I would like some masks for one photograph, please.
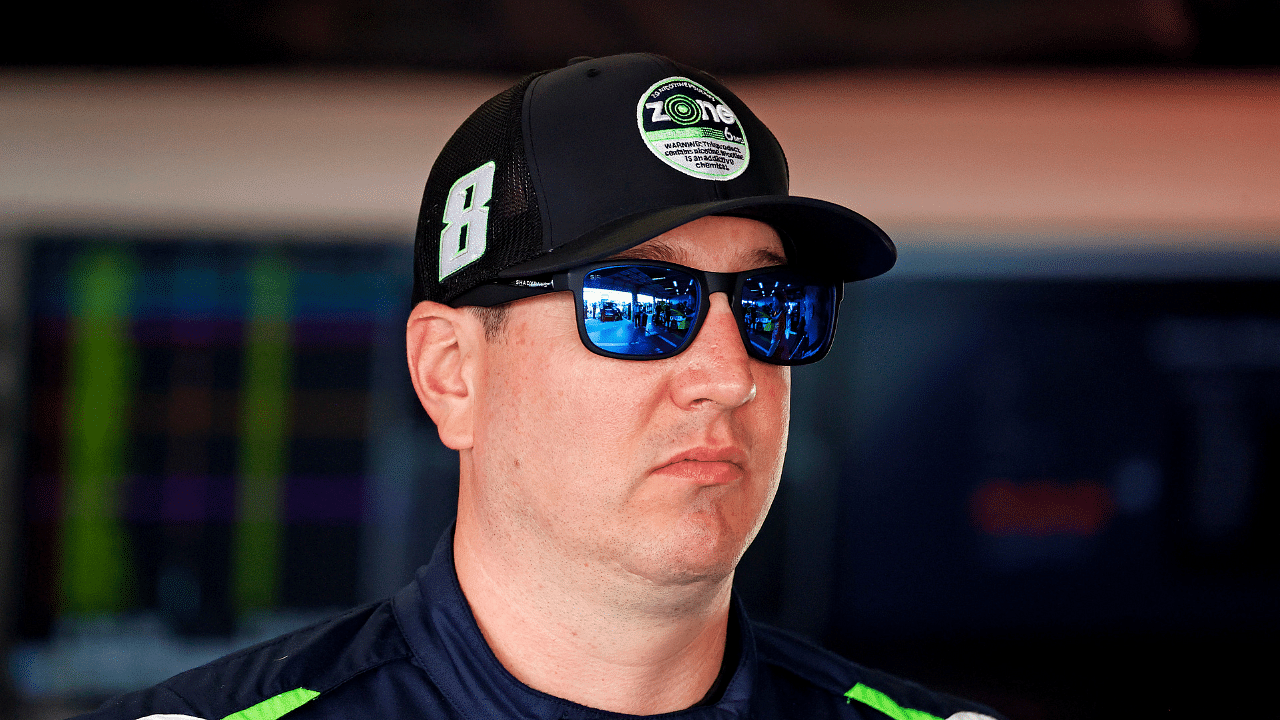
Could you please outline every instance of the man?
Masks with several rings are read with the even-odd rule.
[[[223,718],[600,718],[678,713],[680,718],[986,718],[990,711],[854,665],[803,641],[751,622],[731,594],[735,566],[762,523],[779,483],[788,429],[790,365],[818,361],[831,345],[843,282],[879,275],[895,262],[894,246],[878,227],[842,206],[788,195],[785,157],[769,130],[733,95],[710,76],[654,55],[629,55],[582,61],[528,78],[481,106],[444,147],[427,183],[416,240],[414,304],[406,333],[413,386],[446,445],[460,452],[458,520],[414,582],[393,598],[233,655],[106,705],[95,718]],[[647,335],[592,315],[609,300],[634,306],[640,299],[687,310],[688,320]],[[746,330],[746,310],[785,298],[804,303],[805,331],[761,343]]]

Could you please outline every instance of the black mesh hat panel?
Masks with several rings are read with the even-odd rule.
[[[527,168],[521,118],[524,95],[528,85],[539,75],[531,75],[486,102],[465,121],[445,145],[433,166],[426,185],[418,222],[415,245],[413,304],[426,300],[446,302],[465,291],[495,278],[498,271],[541,254],[543,243],[539,202]],[[486,248],[479,258],[440,278],[441,238],[446,232],[445,212],[450,193],[458,181],[488,163],[493,163],[492,195],[487,204]],[[452,249],[476,240],[476,224],[458,223],[454,232],[461,236]],[[463,215],[481,199],[473,197],[470,206],[461,205]],[[471,189],[473,196],[482,185]]]

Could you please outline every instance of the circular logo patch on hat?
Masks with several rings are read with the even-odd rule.
[[[646,144],[655,155],[673,168],[693,177],[722,181],[738,177],[746,168],[750,158],[747,138],[735,114],[720,98],[700,84],[683,77],[670,77],[654,84],[642,97],[637,108],[637,119],[640,132]]]

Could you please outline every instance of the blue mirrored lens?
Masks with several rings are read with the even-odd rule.
[[[741,293],[741,309],[751,353],[760,358],[780,364],[805,362],[821,353],[834,328],[837,304],[836,286],[828,284],[817,284],[799,274],[784,269],[753,275],[744,281]]]
[[[673,354],[684,345],[694,324],[700,304],[700,287],[695,278],[681,271],[662,267],[621,266],[595,269],[584,277],[582,296],[586,333],[591,342],[604,351],[637,357],[654,358]]]

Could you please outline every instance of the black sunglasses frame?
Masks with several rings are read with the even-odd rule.
[[[833,343],[844,287],[842,282],[818,280],[785,265],[771,266],[733,273],[711,272],[669,262],[644,260],[613,260],[586,264],[551,276],[550,286],[529,294],[540,294],[544,292],[570,291],[574,294],[578,332],[583,345],[593,353],[610,358],[641,361],[666,359],[680,354],[696,339],[709,312],[711,295],[719,291],[728,295],[729,305],[748,355],[769,364],[788,366],[809,364],[824,358]],[[586,327],[586,312],[583,292],[585,279],[590,273],[602,269],[616,267],[638,267],[661,268],[685,273],[696,280],[701,290],[696,316],[683,342],[668,353],[655,355],[638,355],[613,352],[600,347],[590,340]],[[797,361],[773,359],[758,351],[749,338],[741,298],[742,290],[746,282],[755,277],[785,270],[806,278],[809,284],[832,288],[834,292],[830,328],[820,348],[810,356]],[[527,281],[522,286],[531,290],[534,284]]]

